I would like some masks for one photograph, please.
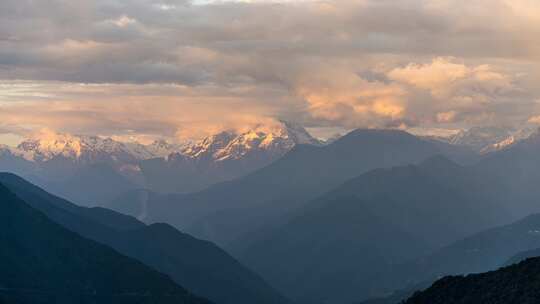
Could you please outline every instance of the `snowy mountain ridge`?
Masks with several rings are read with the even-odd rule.
[[[315,139],[302,127],[283,122],[278,127],[270,128],[259,126],[246,132],[224,131],[207,137],[198,141],[187,141],[181,144],[171,143],[162,139],[146,145],[136,142],[121,142],[107,137],[65,134],[50,131],[42,132],[30,138],[26,139],[14,148],[0,144],[0,151],[21,157],[31,162],[45,162],[59,157],[81,163],[90,163],[108,160],[115,162],[135,162],[155,158],[168,158],[173,153],[189,159],[219,161],[231,159],[239,159],[257,151],[262,151],[279,154],[284,154],[297,144],[322,144],[319,140]]]
[[[200,141],[186,147],[179,152],[184,156],[194,159],[211,159],[218,162],[228,160],[240,159],[251,153],[258,151],[264,151],[278,155],[286,153],[296,145],[301,144],[320,145],[321,141],[311,136],[303,127],[285,122],[281,122],[280,127],[268,128],[265,126],[258,126],[248,131],[239,133],[232,131],[225,131],[215,135],[210,136]]]
[[[60,157],[78,162],[93,162],[109,158],[116,161],[134,161],[148,158],[154,156],[146,148],[145,146],[138,143],[125,143],[114,140],[110,138],[103,138],[96,136],[80,136],[68,134],[53,133],[49,132],[46,136],[38,136],[24,140],[13,151],[30,161],[39,162],[44,162]]]
[[[505,149],[519,141],[526,139],[535,133],[536,129],[528,127],[518,128],[508,128],[492,126],[485,127],[474,127],[467,130],[463,130],[445,140],[449,143],[455,145],[467,146],[480,153],[481,154],[485,154]]]

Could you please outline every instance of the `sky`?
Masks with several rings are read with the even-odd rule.
[[[168,138],[175,140],[198,138],[226,129],[239,130],[283,120],[295,122],[323,134],[356,128],[393,128],[443,131],[490,125],[516,126],[540,124],[540,0],[412,0],[260,1],[88,0],[2,0],[0,4],[0,142],[11,142],[44,129],[77,134],[93,134],[130,139]]]

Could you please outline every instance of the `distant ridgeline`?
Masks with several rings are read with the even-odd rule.
[[[99,300],[95,303],[106,303],[107,296],[124,299],[118,295],[145,294],[154,291],[146,289],[154,286],[158,290],[156,296],[182,291],[181,295],[188,293],[177,285],[220,304],[289,303],[285,299],[264,282],[260,277],[243,266],[221,249],[209,242],[199,240],[180,232],[165,223],[147,226],[133,218],[102,208],[83,208],[54,196],[12,174],[0,173],[1,195],[0,200],[1,214],[0,233],[3,240],[0,254],[6,258],[0,260],[0,290],[0,294],[13,295],[15,291],[43,294],[62,295],[68,289],[73,296],[97,293]],[[172,290],[160,295],[159,288],[167,287]],[[115,294],[108,290],[116,285],[121,285]],[[138,303],[132,295],[126,299],[128,303]],[[141,262],[165,274],[160,274],[144,265]],[[166,298],[152,303],[168,303]],[[154,299],[145,295],[142,299]],[[72,289],[63,288],[74,285]],[[192,303],[186,301],[173,303]]]
[[[0,171],[12,172],[25,177],[52,192],[82,205],[95,206],[101,205],[127,191],[142,188],[147,188],[157,192],[180,193],[199,191],[211,185],[243,176],[267,165],[278,159],[297,145],[322,145],[321,141],[312,137],[303,127],[286,122],[280,122],[270,127],[260,126],[244,132],[226,131],[215,134],[198,141],[188,141],[181,144],[173,144],[161,139],[147,145],[134,142],[120,142],[109,138],[64,134],[59,134],[51,132],[27,139],[16,147],[0,146]]]
[[[540,137],[537,132],[525,140],[498,142],[496,151],[480,155],[463,146],[419,137],[398,130],[356,130],[328,144],[298,144],[310,138],[301,132],[289,133],[281,138],[296,139],[288,152],[252,172],[197,192],[167,194],[139,188],[132,178],[107,162],[79,168],[69,179],[46,187],[86,198],[91,189],[102,189],[91,198],[112,209],[82,207],[50,194],[12,174],[0,174],[4,201],[0,226],[3,245],[1,252],[3,292],[18,290],[46,292],[60,295],[59,287],[72,280],[70,291],[93,300],[96,296],[125,298],[128,294],[136,304],[163,296],[179,298],[187,304],[202,301],[191,293],[219,304],[252,304],[315,303],[357,303],[373,298],[380,298],[366,303],[395,304],[405,300],[417,290],[423,290],[443,276],[485,272],[539,254],[540,242]],[[534,259],[493,273],[445,279],[411,298],[409,303],[519,303],[537,299],[531,288],[538,278],[525,266],[537,267]],[[229,139],[225,136],[190,146],[194,156],[212,146],[235,142],[236,149],[217,149],[227,155],[255,155],[240,149],[248,138],[257,140],[257,146],[272,147],[272,142],[256,132]],[[468,133],[456,136],[456,142],[474,142],[481,146],[476,135]],[[160,164],[173,160],[186,165],[182,158],[166,157],[151,166],[158,174]],[[46,160],[47,166],[70,170],[66,163]],[[21,160],[3,155],[0,164],[13,164]],[[502,284],[499,289],[489,289],[487,282]],[[165,179],[178,181],[178,175],[166,175]],[[52,269],[56,270],[50,281],[44,280]],[[174,167],[174,174],[190,172]],[[138,168],[144,171],[144,162],[137,162]],[[530,277],[530,282],[519,280],[520,276]],[[41,185],[40,177],[28,176]],[[476,287],[486,291],[481,294],[475,293]],[[211,241],[228,250],[234,258]],[[124,264],[131,272],[119,269]],[[45,248],[36,255],[32,254],[39,248]]]
[[[539,211],[540,185],[540,136],[536,134],[503,149],[480,157],[462,147],[414,136],[405,132],[392,130],[356,130],[325,146],[298,146],[277,161],[242,178],[210,187],[200,192],[187,194],[130,193],[111,202],[109,208],[143,217],[146,222],[167,222],[197,237],[211,240],[229,250],[242,262],[259,273],[283,294],[291,299],[304,302],[353,303],[433,281],[440,276],[495,269],[519,252],[538,247],[535,236],[527,231],[540,230],[540,226],[522,230],[504,242],[488,242],[487,250],[465,240],[479,232],[514,221]],[[450,248],[445,247],[461,240],[465,241]]]

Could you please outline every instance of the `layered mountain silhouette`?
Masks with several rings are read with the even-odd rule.
[[[427,256],[411,263],[399,270],[403,275],[399,276],[399,280],[417,283],[418,282],[433,280],[441,276],[484,272],[496,269],[506,264],[509,260],[518,261],[533,256],[534,249],[540,248],[540,215],[535,214],[513,223],[480,232],[446,246]],[[519,254],[523,255],[523,252],[529,252],[529,254],[520,258],[515,256]]]
[[[135,260],[122,255],[108,247],[82,237],[49,220],[44,214],[32,208],[0,183],[0,241],[2,245],[0,252],[0,302],[7,303],[157,303],[209,303],[208,301],[195,297],[166,276]]]
[[[466,169],[438,155],[416,165],[373,170],[349,181],[325,195],[307,204],[292,221],[265,234],[244,252],[242,260],[269,280],[283,292],[295,299],[333,303],[352,302],[361,295],[372,296],[392,290],[392,285],[385,290],[385,282],[378,277],[410,259],[414,259],[453,241],[477,231],[503,222],[506,218],[503,207],[492,204],[471,188],[473,179]]]
[[[86,166],[74,172],[69,179],[50,182],[41,180],[38,184],[53,193],[81,205],[90,206],[98,206],[105,202],[115,198],[118,194],[136,190],[140,188],[139,186],[117,172],[110,166],[104,163],[100,163]],[[92,185],[90,188],[88,185]]]
[[[13,152],[9,147],[4,145],[0,145],[0,167],[3,171],[7,171],[12,172],[16,174],[23,175],[31,175],[36,169],[35,164],[28,160]]]
[[[129,217],[101,208],[81,208],[8,176],[0,180],[20,197],[66,228],[111,247],[125,255],[139,260],[163,273],[188,290],[218,303],[286,303],[285,297],[308,303],[353,303],[372,297],[383,297],[399,289],[392,297],[375,300],[381,303],[404,299],[416,289],[421,289],[442,276],[482,272],[535,255],[539,246],[536,234],[539,216],[533,215],[511,224],[506,224],[540,210],[537,203],[540,193],[536,185],[540,183],[539,164],[540,138],[537,134],[484,156],[477,162],[478,156],[466,148],[416,137],[405,132],[390,130],[356,130],[325,146],[295,144],[291,151],[267,166],[238,179],[217,184],[199,192],[182,194],[163,194],[130,186],[126,188],[104,177],[114,174],[127,178],[114,169],[107,174],[99,172],[69,187],[75,195],[84,193],[84,183],[116,186],[125,193],[106,204]],[[217,242],[266,279],[277,291],[216,246],[181,233],[171,226],[158,222],[166,222],[199,238]]]
[[[513,144],[502,150],[483,157],[478,163],[462,167],[443,157],[431,157],[439,153],[455,159],[457,150],[398,131],[357,130],[325,147],[298,146],[280,160],[242,179],[214,186],[199,193],[187,195],[129,194],[113,203],[113,208],[128,210],[150,222],[165,221],[186,229],[198,236],[219,242],[266,278],[282,292],[295,299],[334,302],[351,302],[432,281],[440,275],[486,271],[498,267],[514,254],[535,247],[534,243],[507,246],[501,245],[501,251],[495,251],[492,257],[480,256],[478,261],[463,259],[460,255],[435,258],[453,246],[462,246],[454,243],[481,230],[508,223],[538,210],[536,200],[540,195],[534,185],[540,182],[537,170],[540,160],[536,152],[539,148],[537,135]],[[401,244],[402,257],[392,256],[393,244]],[[380,231],[381,242],[372,239]],[[400,243],[402,239],[409,241],[407,246]],[[138,203],[129,205],[138,196]],[[336,277],[348,279],[339,282]],[[425,161],[419,165],[408,165]],[[422,263],[433,265],[423,267]]]
[[[513,264],[521,261],[527,258],[540,256],[540,215],[535,214],[510,224],[488,229],[471,235],[455,242],[423,257],[392,267],[387,273],[381,275],[377,280],[379,286],[386,286],[386,290],[400,290],[390,297],[382,298],[376,301],[382,303],[397,303],[407,298],[417,290],[429,287],[431,283],[442,277],[452,275],[459,275],[492,271],[502,266]],[[372,303],[368,301],[363,303]],[[373,303],[377,303],[374,299]]]
[[[502,150],[516,143],[521,140],[525,139],[536,131],[532,128],[528,127],[518,128],[510,128],[499,126],[480,126],[476,127],[473,127],[467,130],[463,130],[445,140],[454,145],[470,147],[470,148],[483,154],[492,152]]]
[[[137,204],[145,204],[145,222],[168,222],[199,237],[217,242],[222,245],[227,245],[258,229],[275,221],[283,221],[290,212],[350,179],[375,168],[382,168],[417,163],[431,156],[447,152],[431,142],[420,139],[405,132],[393,130],[355,130],[329,145],[320,147],[307,145],[298,145],[282,158],[268,166],[237,180],[216,185],[197,193],[181,195],[159,195],[151,193]],[[144,209],[127,207],[134,194],[128,194],[112,202],[107,207],[122,212]]]
[[[198,191],[216,183],[230,180],[243,176],[267,165],[278,159],[298,144],[319,145],[324,143],[312,137],[303,127],[286,122],[277,122],[269,125],[260,125],[245,131],[225,131],[211,135],[199,141],[187,141],[177,145],[160,139],[146,146],[136,142],[120,142],[113,139],[94,136],[63,134],[50,131],[44,131],[25,140],[16,147],[0,146],[0,170],[18,174],[33,181],[46,189],[82,205],[93,206],[100,205],[129,190],[141,188],[147,188],[153,191],[168,193],[182,193]],[[101,183],[99,176],[103,176]]]
[[[540,212],[540,206],[537,201],[540,197],[540,187],[538,187],[540,180],[540,156],[537,151],[540,151],[540,130],[526,139],[520,141],[506,149],[486,156],[477,164],[473,168],[477,173],[482,175],[484,182],[490,186],[490,190],[494,193],[493,198],[505,202],[510,206],[509,211],[515,219],[524,217],[530,214]]]
[[[199,240],[180,232],[167,224],[155,224],[147,226],[133,218],[102,208],[86,208],[77,206],[50,194],[14,175],[0,173],[0,182],[33,207],[41,211],[58,224],[87,238],[109,246],[125,255],[136,259],[168,275],[176,282],[196,294],[205,296],[218,303],[288,303],[286,299],[276,292],[257,275],[246,268],[221,249],[209,242]]]
[[[531,304],[540,302],[540,258],[532,258],[521,262],[495,271],[479,274],[473,274],[465,276],[450,276],[439,280],[426,290],[416,293],[403,304],[474,304],[481,303],[504,304],[518,303],[523,304]]]
[[[207,137],[200,141],[187,145],[180,150],[170,154],[165,158],[154,158],[141,161],[139,165],[147,186],[151,191],[166,193],[183,193],[199,191],[209,186],[220,182],[232,180],[243,176],[268,165],[281,157],[299,144],[319,146],[322,142],[312,137],[303,127],[287,122],[280,122],[275,126],[259,126],[245,132],[225,131]]]

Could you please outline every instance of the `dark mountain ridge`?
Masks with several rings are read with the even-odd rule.
[[[42,213],[32,208],[0,183],[0,241],[2,245],[0,252],[0,298],[2,302],[9,303],[93,303],[165,303],[210,303],[205,300],[193,296],[166,276],[155,271],[135,260],[121,255],[108,247],[83,238],[51,221]]]
[[[465,276],[452,276],[443,278],[439,280],[426,290],[416,293],[403,304],[475,304],[479,303],[502,304],[511,304],[515,303],[526,304],[540,303],[540,258],[531,258],[519,263],[494,271],[478,274],[473,274]]]
[[[57,223],[88,238],[107,245],[130,257],[137,259],[158,270],[169,275],[178,283],[197,294],[206,296],[219,303],[286,303],[289,302],[276,292],[258,276],[243,266],[225,252],[212,243],[196,239],[165,224],[156,224],[147,226],[133,218],[102,208],[86,208],[77,206],[50,194],[12,174],[1,173],[0,181],[35,208],[43,212],[51,219]]]
[[[438,146],[402,131],[392,130],[355,130],[329,145],[320,147],[299,144],[282,158],[266,167],[240,179],[216,185],[198,193],[182,195],[149,195],[150,199],[144,202],[148,206],[146,222],[166,222],[188,231],[198,237],[211,240],[225,246],[246,234],[285,216],[297,208],[348,180],[372,169],[404,165],[419,162],[431,156],[445,153]],[[116,206],[126,206],[125,199],[120,198],[107,206],[122,213],[124,211]]]
[[[284,293],[295,299],[310,301],[321,299],[330,303],[353,302],[359,295],[372,296],[383,294],[396,288],[383,281],[384,274],[403,262],[420,257],[449,243],[479,230],[503,223],[506,218],[504,208],[487,201],[478,193],[471,191],[469,170],[437,155],[417,165],[410,165],[385,169],[376,169],[351,180],[298,210],[291,221],[258,237],[242,254],[240,259],[264,276]],[[345,280],[335,280],[338,273]]]

